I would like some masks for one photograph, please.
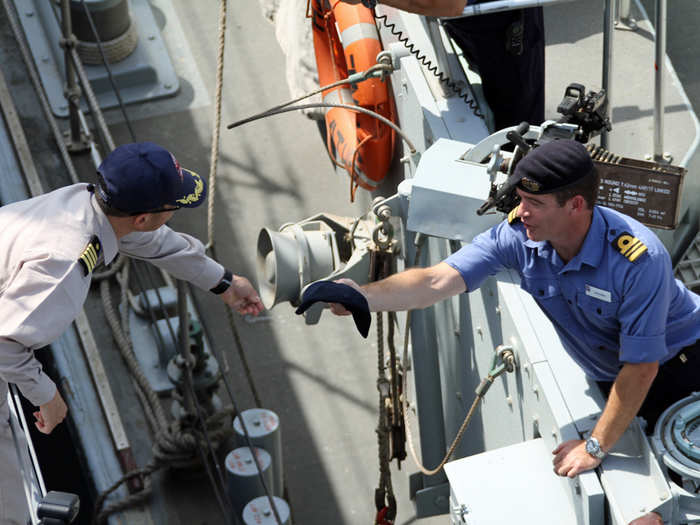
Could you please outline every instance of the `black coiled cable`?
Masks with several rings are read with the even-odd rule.
[[[387,15],[383,14],[378,16],[375,12],[375,21],[382,21],[383,24],[411,54],[415,56],[419,63],[424,66],[442,83],[464,100],[476,117],[484,119],[484,115],[481,112],[475,99],[469,97],[469,94],[464,90],[454,81],[449,78],[444,72],[438,71],[438,67],[432,63],[420,49],[416,48],[415,43],[411,42],[408,37],[404,35],[402,30],[396,28],[396,24],[388,21]]]

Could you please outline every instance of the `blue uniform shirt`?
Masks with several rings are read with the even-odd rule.
[[[669,254],[656,235],[636,220],[608,208],[595,206],[592,223],[579,253],[565,265],[548,241],[537,242],[529,240],[522,223],[509,224],[505,221],[478,236],[471,243],[444,260],[461,274],[469,291],[476,290],[487,277],[507,267],[520,273],[522,288],[531,294],[555,327],[566,350],[590,378],[599,381],[614,381],[623,363],[665,362],[677,354],[680,349],[700,339],[700,297],[674,278]],[[616,246],[615,242],[622,233],[628,233],[642,242],[648,249],[632,262]]]

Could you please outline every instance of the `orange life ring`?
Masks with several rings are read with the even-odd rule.
[[[337,0],[312,0],[312,20],[313,38],[320,85],[325,86],[346,78],[350,74],[363,71],[376,64],[376,58],[382,49],[372,10],[360,5],[353,5]],[[395,137],[393,129],[370,115],[342,108],[329,108],[325,117],[329,153],[336,164],[345,168],[351,178],[351,201],[358,186],[371,191],[377,189],[388,172],[392,160]],[[323,102],[358,105],[376,112],[395,122],[395,107],[388,82],[374,77],[356,84],[343,85],[323,91]]]

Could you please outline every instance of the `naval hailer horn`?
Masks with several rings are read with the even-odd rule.
[[[264,306],[269,309],[277,304],[288,301],[293,305],[298,305],[306,287],[317,280],[333,280],[346,277],[361,283],[366,282],[369,271],[369,255],[368,246],[372,239],[370,231],[372,221],[324,214],[319,214],[302,221],[283,225],[277,232],[264,227],[259,233],[257,245],[257,271],[260,294]],[[315,324],[319,319],[323,305],[318,303],[304,313],[307,324]]]

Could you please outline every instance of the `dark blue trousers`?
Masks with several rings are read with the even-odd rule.
[[[544,119],[544,28],[542,7],[449,20],[444,22],[445,28],[462,50],[469,63],[481,76],[485,97],[495,117],[495,130],[519,124],[522,120],[538,126]],[[522,46],[513,48],[514,30],[513,24],[522,24]]]

